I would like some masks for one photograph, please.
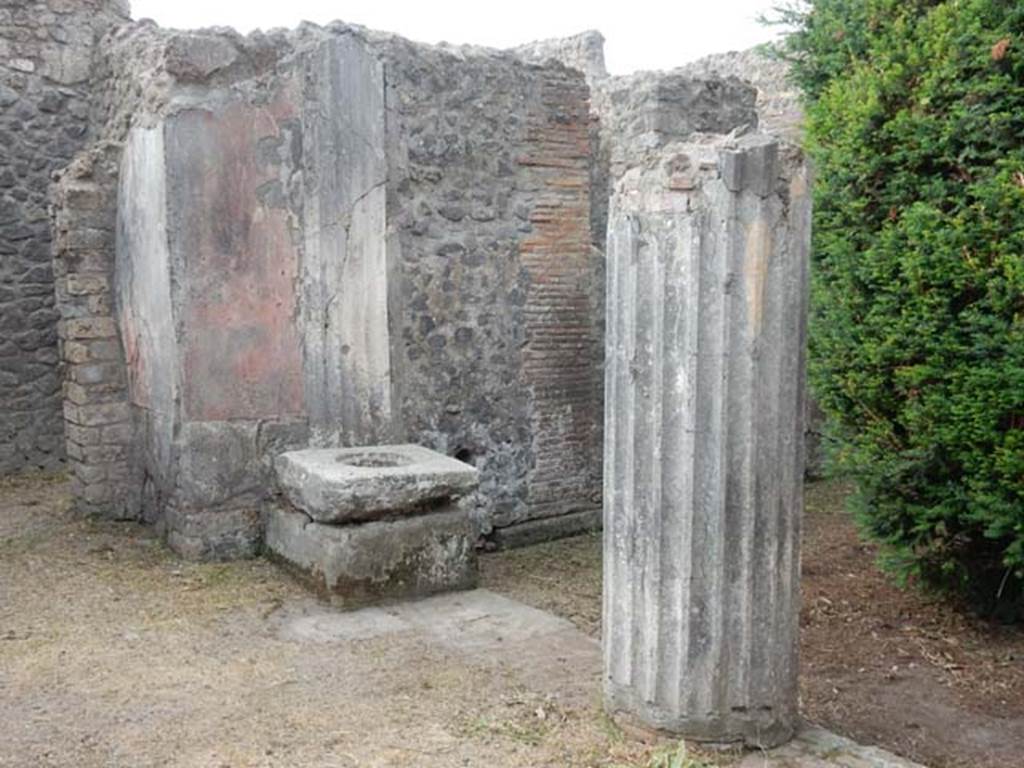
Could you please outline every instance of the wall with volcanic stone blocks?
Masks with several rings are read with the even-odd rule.
[[[602,254],[590,245],[589,101],[583,76],[559,64],[530,65],[511,53],[424,46],[338,24],[247,38],[221,32],[177,33],[139,23],[111,38],[102,66],[110,85],[99,100],[112,142],[120,146],[113,309],[124,351],[127,391],[136,425],[132,493],[142,498],[146,516],[160,520],[174,549],[191,557],[226,558],[256,553],[262,532],[258,509],[273,489],[268,469],[275,454],[292,447],[416,442],[477,465],[483,482],[474,499],[478,529],[507,544],[594,527],[600,507]]]
[[[600,506],[601,342],[601,254],[590,247],[588,169],[588,92],[582,75],[557,64],[530,66],[511,54],[449,51],[393,41],[381,49],[386,73],[389,141],[389,256],[391,260],[392,374],[396,384],[396,406],[408,439],[473,463],[482,471],[477,512],[482,528],[504,544],[553,534],[546,522],[561,517],[570,531],[593,526]]]
[[[64,436],[52,259],[49,193],[52,173],[68,164],[89,138],[89,105],[94,42],[103,30],[126,19],[128,4],[111,0],[0,0],[0,241],[0,475],[22,470],[60,468],[64,459]]]

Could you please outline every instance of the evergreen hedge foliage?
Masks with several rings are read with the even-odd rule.
[[[890,566],[966,596],[978,610],[1020,618],[1024,613],[1024,5],[1016,0],[814,0],[785,10],[784,19],[797,27],[787,44],[796,80],[808,98],[807,142],[816,172],[810,370],[812,387],[835,427],[837,467],[857,479],[856,509],[867,531],[885,544]]]

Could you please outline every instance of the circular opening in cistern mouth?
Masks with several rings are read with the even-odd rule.
[[[397,453],[381,452],[368,452],[364,453],[341,454],[336,457],[337,462],[342,464],[356,467],[369,468],[399,467],[413,463],[412,459]]]

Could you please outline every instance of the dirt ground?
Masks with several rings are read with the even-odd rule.
[[[536,768],[543,767],[646,768],[665,746],[649,746],[627,739],[602,713],[599,700],[599,652],[594,642],[565,625],[589,647],[589,661],[565,678],[546,682],[487,653],[460,653],[417,632],[372,633],[338,642],[288,630],[326,609],[285,574],[264,560],[217,565],[181,563],[143,526],[82,520],[70,513],[66,482],[23,480],[0,483],[0,768],[289,768],[377,768]],[[681,768],[701,768],[691,760]]]
[[[803,610],[801,620],[802,710],[807,718],[863,744],[875,744],[934,768],[1019,768],[1024,765],[1024,631],[972,620],[940,600],[897,587],[874,567],[875,548],[862,542],[842,506],[849,488],[838,482],[819,482],[807,487],[803,550]],[[587,633],[599,636],[601,617],[601,549],[598,535],[511,552],[484,559],[484,583],[521,601],[568,618]]]
[[[656,757],[666,746],[647,746],[628,739],[601,714],[597,673],[588,666],[569,697],[563,681],[546,686],[516,665],[459,653],[409,632],[338,641],[298,640],[282,628],[322,609],[299,585],[264,560],[220,565],[183,563],[165,550],[146,527],[81,520],[70,513],[65,482],[24,479],[0,484],[0,768],[92,767],[425,766],[646,768],[653,766],[700,767],[705,758],[676,763]],[[872,555],[839,512],[844,488],[823,483],[810,489],[805,554],[803,710],[814,720],[865,743],[877,743],[936,768],[1016,768],[1024,763],[1024,635],[976,624],[933,602],[890,586],[871,566]],[[593,637],[600,632],[600,541],[594,536],[484,557],[483,586],[567,618]],[[726,765],[733,756],[715,755],[714,764]]]

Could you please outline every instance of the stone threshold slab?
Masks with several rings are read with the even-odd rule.
[[[509,670],[536,692],[551,695],[566,704],[589,708],[599,700],[602,662],[600,644],[564,619],[484,589],[479,589],[393,605],[342,612],[313,603],[278,614],[276,633],[284,640],[343,644],[390,636],[414,635],[451,653]],[[776,749],[748,754],[732,768],[926,768],[876,747],[864,746],[812,724],[805,724],[792,742]]]

